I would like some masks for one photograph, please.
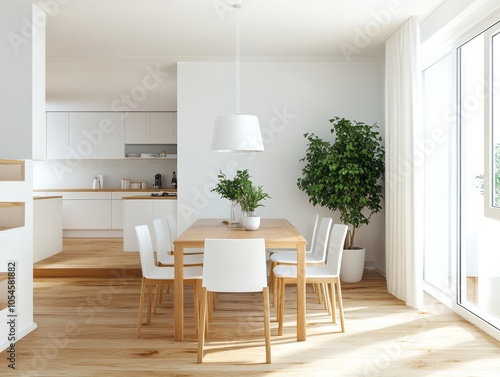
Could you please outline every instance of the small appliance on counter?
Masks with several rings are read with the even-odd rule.
[[[158,173],[155,175],[155,179],[153,188],[158,189],[162,187],[161,176],[162,175]]]
[[[130,189],[131,187],[131,183],[130,179],[124,178],[122,178],[121,183],[121,189]]]
[[[94,178],[92,187],[94,188],[92,189],[100,189],[104,188],[104,186],[103,175],[95,175]]]

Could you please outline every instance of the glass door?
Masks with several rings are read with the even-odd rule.
[[[499,329],[500,325],[500,261],[500,177],[500,125],[498,117],[499,96],[500,62],[500,40],[498,26],[494,26],[458,47],[458,76],[459,88],[458,92],[460,137],[460,233],[458,304],[478,318]]]

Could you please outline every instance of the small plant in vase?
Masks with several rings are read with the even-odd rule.
[[[219,182],[212,191],[218,193],[221,198],[228,199],[231,203],[230,217],[228,221],[229,227],[241,227],[242,225],[241,207],[239,201],[242,193],[247,187],[251,187],[252,183],[250,180],[250,176],[247,169],[243,170],[238,170],[234,178],[230,180],[227,175],[221,171],[218,175]]]
[[[255,216],[255,210],[259,207],[264,205],[259,202],[271,198],[268,193],[265,193],[262,186],[255,186],[251,185],[249,186],[245,186],[240,196],[239,201],[242,210],[244,214],[243,223],[243,227],[247,230],[255,230],[259,228],[260,224],[260,217]]]

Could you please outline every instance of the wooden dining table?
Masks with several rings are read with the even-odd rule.
[[[305,258],[306,240],[300,233],[287,219],[279,218],[262,218],[259,229],[252,231],[247,231],[242,228],[229,228],[226,222],[221,219],[206,219],[202,218],[197,220],[178,237],[174,242],[174,339],[181,342],[184,337],[184,309],[183,266],[184,250],[190,248],[203,248],[205,238],[226,239],[241,239],[264,238],[266,248],[273,249],[283,248],[288,249],[293,248],[297,249],[297,272],[298,276],[297,289],[297,341],[306,341],[306,299],[305,276]]]

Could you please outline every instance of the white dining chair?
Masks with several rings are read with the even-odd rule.
[[[139,310],[137,324],[137,338],[141,335],[144,299],[146,288],[148,288],[147,313],[147,320],[146,324],[150,325],[151,319],[152,293],[152,289],[154,285],[163,284],[173,284],[174,280],[174,267],[159,267],[155,264],[153,247],[150,230],[147,225],[139,225],[135,227],[139,247],[142,275],[141,290],[139,304]],[[197,284],[202,277],[202,267],[197,266],[195,267],[184,267],[184,282],[194,285],[195,291],[195,298],[198,297]],[[198,310],[198,304],[196,301],[195,306],[195,315],[197,318]]]
[[[168,214],[166,217],[167,220],[170,233],[171,250],[173,251],[174,249],[174,245],[173,243],[177,237],[177,222],[175,218],[172,214]],[[187,248],[185,249],[184,250],[184,255],[189,254],[202,254],[204,250],[201,248]]]
[[[336,324],[336,311],[335,298],[337,298],[342,332],[345,332],[343,306],[340,281],[340,271],[345,238],[347,233],[347,226],[343,224],[334,224],[332,230],[328,250],[328,256],[324,265],[306,265],[305,277],[306,283],[323,284],[329,285],[330,297],[326,296],[329,307],[329,311],[332,317],[332,321]],[[285,288],[286,284],[297,284],[297,265],[279,265],[274,268],[274,273],[278,282],[279,299],[277,311],[279,324],[278,331],[278,335],[282,335],[283,327]]]
[[[208,293],[229,292],[237,293],[246,292],[262,292],[264,312],[264,328],[266,355],[266,363],[271,363],[270,330],[269,305],[269,293],[267,283],[265,239],[260,238],[256,239],[205,239],[204,260],[199,321],[197,362],[202,364],[203,358],[208,313],[207,306]]]
[[[156,243],[156,258],[158,266],[174,266],[174,258],[170,233],[168,222],[166,218],[153,219],[153,225]],[[197,265],[200,266],[203,264],[203,254],[188,254],[183,256],[183,266],[193,266]],[[163,292],[163,284],[157,284],[156,289],[154,308],[155,313],[158,305],[162,302]],[[168,294],[170,285],[166,285]]]
[[[306,248],[306,253],[311,253],[313,248],[314,243],[316,238],[316,234],[318,229],[319,219],[319,214],[312,214],[309,219],[304,237],[307,241]],[[285,253],[296,254],[297,249],[293,248],[291,249],[267,249],[269,257],[274,253]]]
[[[332,218],[322,218],[319,227],[311,253],[306,253],[305,260],[306,265],[320,265],[325,263],[333,220]],[[277,289],[276,278],[274,273],[274,269],[278,264],[297,265],[297,255],[288,253],[273,253],[270,258],[270,277],[272,287],[273,299],[273,305],[275,307],[277,295],[276,296]]]
[[[153,220],[153,225],[156,242],[156,251],[157,261],[159,266],[174,266],[174,258],[169,223],[167,218],[159,218]],[[190,254],[184,256],[183,263],[185,265],[203,265],[203,254]]]

